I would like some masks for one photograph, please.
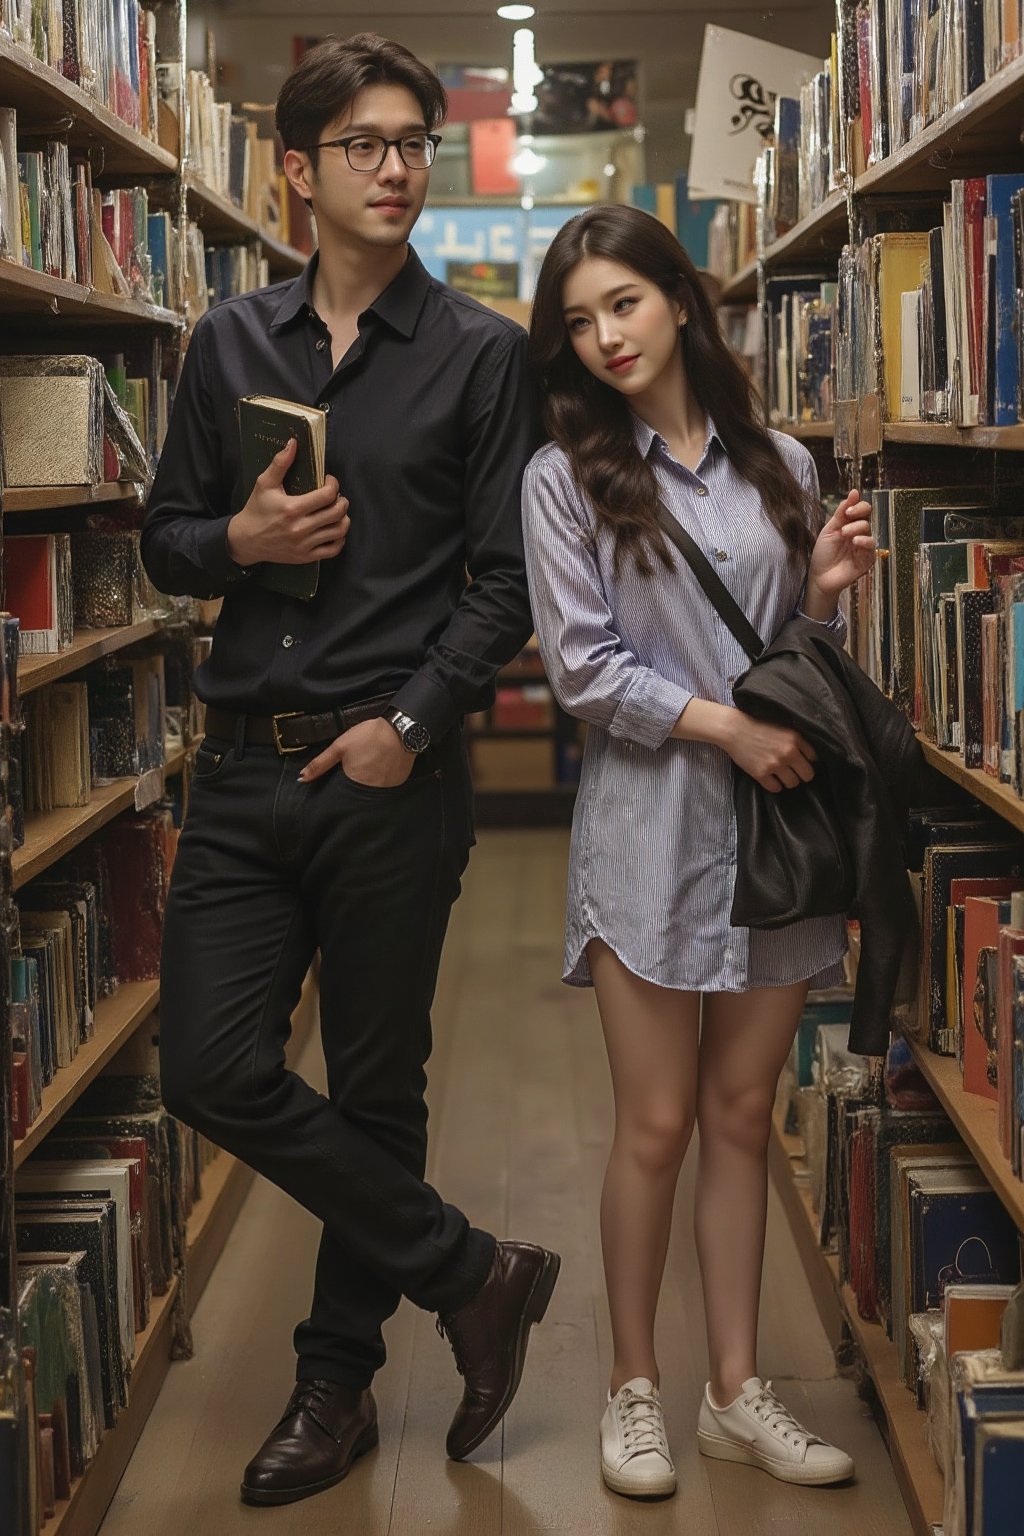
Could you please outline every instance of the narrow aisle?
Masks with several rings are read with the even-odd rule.
[[[294,1506],[257,1510],[238,1503],[240,1472],[282,1410],[292,1384],[291,1332],[309,1299],[317,1236],[315,1221],[269,1185],[257,1180],[193,1319],[197,1357],[172,1369],[102,1528],[102,1536],[228,1536],[262,1529],[288,1536],[539,1536],[540,1532],[579,1536],[783,1536],[910,1536],[911,1530],[882,1439],[850,1381],[838,1379],[783,1213],[773,1195],[762,1307],[761,1365],[796,1414],[848,1449],[859,1466],[856,1484],[836,1490],[792,1489],[750,1469],[703,1461],[696,1449],[695,1426],[706,1366],[699,1279],[691,1238],[693,1152],[684,1168],[659,1322],[659,1349],[669,1434],[679,1474],[679,1495],[667,1504],[637,1505],[605,1492],[600,1480],[596,1434],[611,1356],[597,1230],[598,1195],[611,1122],[608,1075],[592,995],[558,982],[567,837],[558,831],[483,834],[453,920],[434,1017],[436,1043],[431,1072],[431,1181],[483,1226],[557,1247],[564,1259],[561,1278],[543,1328],[534,1331],[524,1384],[503,1428],[463,1466],[445,1461],[444,1436],[462,1386],[432,1320],[405,1303],[387,1329],[389,1361],[375,1382],[382,1442],[339,1487]],[[316,1044],[308,1048],[303,1068],[314,1082],[322,1079]]]

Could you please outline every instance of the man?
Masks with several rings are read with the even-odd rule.
[[[530,1325],[542,1318],[558,1272],[558,1256],[527,1243],[497,1242],[426,1185],[425,1065],[431,1044],[429,1015],[444,932],[474,837],[461,716],[487,703],[496,672],[531,632],[521,541],[518,491],[535,436],[525,380],[525,335],[518,327],[431,279],[407,243],[424,199],[446,97],[436,76],[403,48],[372,35],[327,40],[307,54],[282,88],[276,112],[290,182],[315,211],[320,249],[300,279],[225,302],[201,319],[191,339],[142,538],[146,569],[164,591],[225,599],[211,656],[195,677],[208,714],[168,904],[162,974],[162,1076],[167,1107],[282,1187],[324,1222],[311,1314],[296,1330],[297,1384],[283,1416],[243,1475],[242,1499],[259,1504],[294,1501],[338,1482],[378,1436],[370,1381],[386,1356],[380,1327],[404,1296],[438,1314],[466,1386],[446,1441],[449,1456],[463,1458],[498,1424],[518,1388]],[[328,411],[325,488],[294,498],[281,485],[296,448],[280,451],[243,506],[236,400],[258,392]],[[285,1068],[283,1053],[302,980],[318,947],[328,1099]],[[272,592],[259,579],[262,562],[321,562],[318,592],[308,603]]]

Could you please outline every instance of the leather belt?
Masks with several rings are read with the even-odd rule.
[[[391,695],[379,697],[319,713],[290,712],[269,716],[241,715],[210,706],[206,709],[205,733],[225,741],[236,741],[241,727],[243,744],[273,745],[280,755],[299,752],[334,739],[343,732],[364,721],[381,717],[391,702]]]

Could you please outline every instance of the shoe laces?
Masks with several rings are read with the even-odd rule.
[[[460,1357],[459,1351],[456,1340],[443,1318],[438,1314],[435,1325],[438,1336],[449,1344],[452,1350],[457,1371],[460,1376],[465,1376],[464,1364]]]
[[[297,1382],[288,1408],[289,1414],[305,1410],[314,1412],[325,1405],[331,1392],[327,1382],[316,1380]]]
[[[617,1396],[617,1410],[626,1451],[632,1455],[650,1451],[658,1452],[668,1459],[669,1455],[660,1400],[656,1395],[639,1393],[628,1387],[622,1389]]]
[[[744,1403],[767,1428],[786,1442],[806,1445],[823,1443],[810,1434],[783,1405],[772,1390],[772,1381],[764,1382],[760,1392],[745,1397]]]

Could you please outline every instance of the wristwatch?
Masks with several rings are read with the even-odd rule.
[[[398,709],[390,709],[383,716],[394,728],[404,748],[415,755],[425,751],[431,744],[429,729]]]

